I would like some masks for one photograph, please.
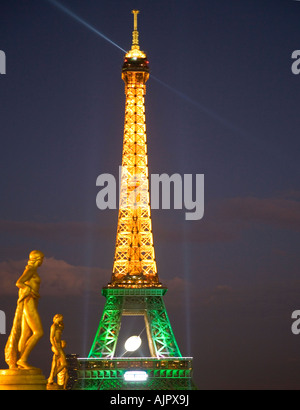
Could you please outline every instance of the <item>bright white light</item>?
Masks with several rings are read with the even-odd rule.
[[[144,371],[127,371],[124,373],[124,377],[125,381],[146,381],[148,377],[148,374]]]
[[[126,351],[132,352],[137,350],[141,345],[142,342],[140,336],[133,336],[129,338],[126,341],[124,346]]]

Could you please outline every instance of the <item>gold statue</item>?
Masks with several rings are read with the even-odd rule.
[[[67,364],[64,368],[57,373],[57,383],[59,387],[65,390],[66,390],[69,377],[68,371],[67,368]],[[66,346],[66,341],[62,340],[61,343],[61,344],[63,350]]]
[[[61,389],[66,389],[67,382],[69,377],[68,374],[66,357],[63,349],[66,345],[65,341],[61,339],[61,335],[64,328],[63,315],[59,314],[56,314],[53,319],[53,323],[50,330],[50,341],[52,345],[51,349],[54,354],[53,357],[50,375],[48,379],[48,383],[47,388],[50,389],[60,388]],[[55,377],[57,377],[57,383],[54,382]]]
[[[19,296],[13,324],[9,338],[5,347],[5,360],[10,369],[24,369],[29,370],[36,369],[28,364],[28,358],[32,350],[43,335],[43,329],[39,314],[37,309],[38,305],[40,281],[41,281],[36,268],[42,266],[44,255],[41,251],[34,250],[29,255],[28,263],[22,275],[15,284],[19,289]]]

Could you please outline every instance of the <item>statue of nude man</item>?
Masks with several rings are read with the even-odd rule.
[[[40,317],[37,309],[38,305],[40,283],[41,281],[36,268],[41,266],[45,255],[40,251],[35,250],[30,253],[28,263],[21,277],[17,280],[16,285],[19,289],[19,297],[17,303],[17,307],[11,332],[5,348],[5,359],[10,369],[36,369],[28,364],[28,358],[32,350],[43,335],[43,329]]]

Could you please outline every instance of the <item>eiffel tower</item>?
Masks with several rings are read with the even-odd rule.
[[[111,281],[101,292],[106,299],[104,310],[88,358],[75,360],[76,382],[73,389],[96,390],[135,389],[154,390],[189,390],[194,388],[192,377],[192,358],[183,358],[179,349],[169,320],[163,298],[168,289],[160,283],[157,272],[153,240],[150,206],[145,108],[146,81],[149,77],[149,64],[146,54],[140,50],[137,26],[138,10],[133,10],[134,24],[132,47],[125,55],[122,70],[122,78],[125,83],[125,118],[118,223],[113,271]],[[123,316],[144,316],[145,325],[150,353],[151,357],[117,357],[115,354]]]

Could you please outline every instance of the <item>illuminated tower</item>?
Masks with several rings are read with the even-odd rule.
[[[150,209],[149,190],[145,106],[146,82],[149,77],[149,64],[145,53],[141,51],[138,42],[137,19],[138,10],[133,10],[134,18],[134,26],[132,48],[125,56],[122,71],[122,78],[125,83],[125,92],[126,98],[122,166],[122,172],[120,196],[120,206],[112,281],[110,287],[136,288],[141,287],[160,287],[156,267],[154,252]]]
[[[122,70],[122,78],[125,83],[125,116],[119,213],[113,271],[111,281],[101,292],[106,298],[106,302],[100,323],[87,359],[79,359],[77,365],[77,382],[73,388],[80,389],[191,389],[193,385],[191,377],[192,369],[192,359],[182,357],[170,324],[163,299],[167,289],[160,283],[157,272],[153,242],[152,227],[150,209],[145,107],[146,82],[149,77],[149,63],[146,55],[139,47],[137,24],[137,10],[133,10],[134,24],[132,46],[130,51],[126,53]],[[116,357],[115,353],[123,316],[144,316],[149,348],[151,357]]]

